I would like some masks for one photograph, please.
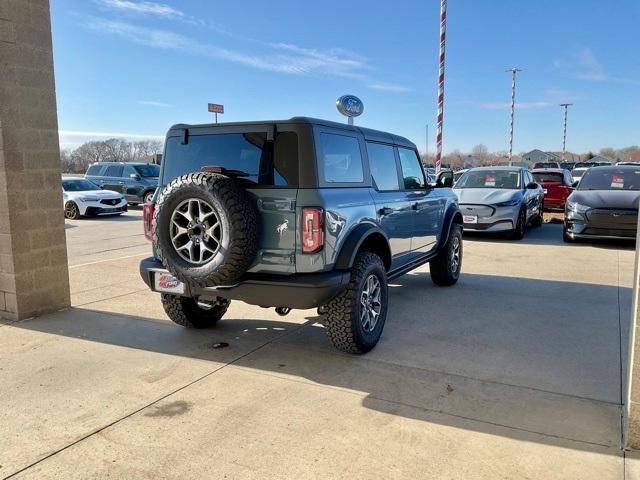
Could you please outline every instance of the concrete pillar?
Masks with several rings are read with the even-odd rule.
[[[48,0],[0,0],[0,318],[22,319],[68,307],[70,303],[68,271],[60,179],[60,163],[49,6]]]

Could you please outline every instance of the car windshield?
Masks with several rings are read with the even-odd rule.
[[[594,168],[589,170],[583,175],[579,185],[578,190],[640,190],[640,168],[616,169],[618,168]]]
[[[470,170],[463,175],[456,184],[456,188],[482,188],[505,189],[520,189],[520,172],[517,170]]]
[[[136,171],[141,177],[151,177],[151,178],[159,176],[160,166],[153,164],[149,164],[145,165],[134,165],[133,167]]]
[[[536,182],[541,183],[563,183],[563,174],[561,173],[552,172],[536,173],[534,171],[533,176]]]
[[[100,187],[90,181],[83,179],[78,179],[76,180],[63,180],[62,183],[63,190],[68,192],[91,191],[96,190],[100,190]]]

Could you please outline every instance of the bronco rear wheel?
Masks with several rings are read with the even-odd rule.
[[[379,256],[370,252],[361,252],[357,256],[353,266],[350,280],[344,291],[329,302],[326,306],[326,317],[325,324],[330,339],[336,348],[348,353],[365,353],[371,350],[378,342],[382,332],[386,318],[388,302],[388,284],[384,264]]]
[[[232,178],[212,173],[194,173],[179,177],[169,183],[159,196],[154,213],[154,232],[153,241],[157,256],[171,273],[185,283],[201,287],[233,284],[245,273],[255,258],[258,248],[258,219],[257,210],[250,196]]]

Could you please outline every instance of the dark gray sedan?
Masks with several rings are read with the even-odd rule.
[[[575,191],[567,198],[565,212],[563,237],[565,241],[570,242],[576,239],[633,239],[636,235],[640,194],[640,166],[602,166],[590,168],[582,177]]]

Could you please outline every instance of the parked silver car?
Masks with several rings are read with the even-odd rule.
[[[527,225],[541,226],[542,222],[544,195],[543,189],[534,180],[532,175],[527,169],[519,167],[481,167],[468,170],[455,184],[454,191],[458,197],[460,210],[463,215],[464,231],[510,232],[513,239],[521,239],[524,235]]]

